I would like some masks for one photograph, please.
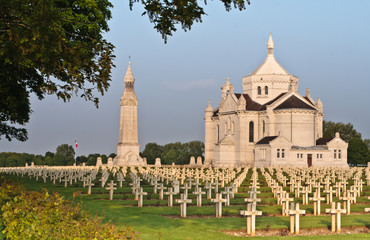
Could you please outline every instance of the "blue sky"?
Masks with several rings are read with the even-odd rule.
[[[214,108],[219,104],[221,92],[220,88],[228,76],[235,87],[235,92],[242,92],[242,77],[249,74],[262,63],[266,55],[266,46],[270,32],[274,38],[276,59],[287,71],[299,78],[299,93],[304,94],[306,88],[310,88],[314,99],[320,98],[324,105],[325,119],[346,123],[351,122],[364,138],[370,138],[370,113],[369,109],[370,97],[370,27],[370,1],[349,1],[329,0],[325,1],[293,0],[252,0],[246,11],[233,10],[227,13],[219,0],[209,1],[205,9],[208,15],[204,17],[202,23],[195,23],[190,32],[183,32],[181,28],[165,44],[146,16],[141,16],[143,10],[140,4],[135,3],[133,11],[129,10],[128,1],[115,0],[110,28],[105,37],[116,46],[115,53],[116,57],[110,90],[100,99],[100,106],[98,110],[92,104],[76,97],[66,104],[51,95],[40,101],[32,97],[33,112],[30,121],[26,126],[29,132],[29,140],[24,142],[0,140],[0,151],[25,152],[39,154],[55,150],[59,144],[67,143],[73,145],[75,137],[79,144],[77,155],[96,153],[109,154],[116,151],[119,123],[119,102],[123,89],[123,80],[128,64],[128,56],[131,56],[132,68],[135,79],[135,89],[139,102],[138,112],[139,138],[142,150],[147,142],[155,142],[162,144],[179,141],[204,140],[204,110],[210,98]]]

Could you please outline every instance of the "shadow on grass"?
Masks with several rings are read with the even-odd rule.
[[[368,229],[370,229],[370,216],[369,214],[369,219],[363,220],[365,219],[356,219],[356,223],[357,222],[361,225],[366,225],[364,226]]]
[[[322,219],[319,221],[319,224],[326,225],[328,230],[331,230],[331,221],[326,220]]]

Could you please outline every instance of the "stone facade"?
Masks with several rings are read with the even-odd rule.
[[[117,155],[114,159],[114,165],[125,166],[132,166],[145,165],[143,160],[139,154],[138,134],[137,119],[137,109],[138,101],[134,89],[134,85],[135,79],[132,72],[131,67],[130,61],[126,74],[124,78],[124,90],[120,102],[120,119],[119,138],[119,142],[117,145]]]
[[[267,56],[264,62],[252,73],[242,79],[243,93],[234,93],[234,87],[230,82],[228,78],[221,89],[221,100],[218,108],[213,109],[210,102],[205,110],[205,164],[216,166],[243,166],[247,165],[266,166],[284,166],[288,165],[305,166],[347,166],[347,150],[348,144],[342,140],[338,133],[334,139],[323,139],[323,105],[319,97],[315,102],[311,97],[309,88],[303,97],[297,92],[299,83],[297,77],[290,74],[276,61],[274,54],[274,45],[271,35],[267,47]]]

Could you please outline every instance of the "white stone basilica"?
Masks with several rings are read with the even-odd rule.
[[[338,134],[332,139],[322,139],[323,129],[323,105],[319,98],[315,101],[311,98],[309,88],[303,97],[298,92],[298,78],[285,70],[276,60],[274,54],[274,45],[271,35],[270,36],[267,46],[267,56],[264,62],[250,75],[242,78],[243,93],[234,93],[234,88],[228,78],[221,89],[222,95],[218,108],[214,109],[209,102],[205,112],[205,165],[211,165],[220,167],[243,166],[334,166],[347,167],[347,150],[348,144],[342,140]]]

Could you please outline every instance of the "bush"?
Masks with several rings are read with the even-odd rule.
[[[4,205],[7,202],[11,200],[16,196],[21,194],[21,193],[25,191],[25,188],[21,185],[17,183],[13,183],[8,181],[9,180],[5,180],[3,176],[0,176],[0,206]]]
[[[2,225],[6,226],[3,232],[7,239],[138,239],[137,235],[130,227],[126,227],[123,231],[116,228],[113,224],[107,223],[103,224],[101,218],[90,218],[80,203],[71,202],[67,201],[57,193],[50,195],[45,189],[41,192],[25,191],[21,193],[14,197],[11,195],[15,195],[9,190],[13,189],[18,190],[18,185],[2,184],[0,191],[0,202],[4,203],[1,209],[1,217],[3,220]]]

